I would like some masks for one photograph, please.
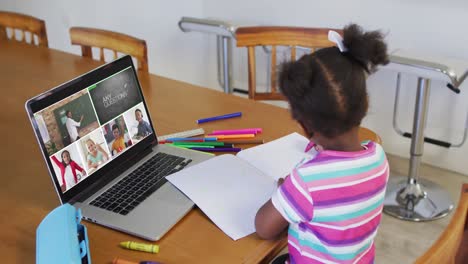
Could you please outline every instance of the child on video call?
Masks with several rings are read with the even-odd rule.
[[[138,123],[136,137],[138,138],[142,138],[150,134],[151,134],[151,129],[149,124],[147,121],[143,120],[143,115],[141,110],[140,109],[136,109],[135,112],[135,118]]]
[[[72,160],[69,151],[65,150],[61,154],[62,161],[59,161],[54,154],[51,158],[54,162],[59,168],[61,173],[61,177],[62,183],[61,188],[62,192],[66,191],[76,185],[81,178],[86,175],[86,173],[83,168],[79,166],[76,162]],[[77,173],[78,170],[81,174],[81,175]]]
[[[92,168],[96,169],[101,165],[107,161],[109,157],[105,150],[98,144],[94,144],[96,143],[90,138],[86,140],[86,147],[88,151],[87,158],[87,160],[88,168]]]
[[[124,136],[120,128],[117,124],[113,124],[115,125],[112,125],[112,131],[114,138],[114,140],[112,144],[112,152],[114,155],[121,152],[126,148]]]
[[[257,233],[262,239],[274,239],[288,227],[288,245],[289,255],[280,256],[274,263],[373,263],[375,253],[374,240],[380,221],[389,169],[385,154],[381,146],[371,141],[360,142],[358,137],[360,124],[368,109],[368,97],[366,89],[366,77],[375,70],[377,65],[388,63],[387,48],[379,31],[363,32],[359,26],[353,24],[344,28],[344,40],[334,31],[329,36],[335,34],[337,47],[323,48],[296,61],[287,63],[282,66],[279,79],[280,89],[289,102],[293,118],[301,125],[310,141],[306,151],[316,148],[317,155],[298,164],[279,186],[277,190],[267,202],[257,212],[255,223]]]

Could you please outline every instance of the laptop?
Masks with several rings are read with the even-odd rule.
[[[145,102],[131,57],[125,56],[41,94],[27,101],[25,106],[41,150],[57,193],[62,204],[68,203],[82,210],[83,216],[86,220],[152,241],[158,240],[187,213],[192,209],[194,203],[164,178],[170,174],[210,158],[211,156],[198,152],[158,144],[157,136]]]

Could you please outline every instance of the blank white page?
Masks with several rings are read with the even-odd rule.
[[[223,231],[232,239],[236,240],[255,232],[254,219],[258,210],[271,196],[276,188],[276,182],[271,178],[263,174],[257,169],[241,159],[232,155],[221,155],[187,168],[167,177],[167,179],[184,193]]]
[[[307,154],[304,152],[309,140],[303,136],[297,133],[293,133],[288,135],[264,144],[238,152],[237,156],[243,159],[264,173],[276,180],[284,177],[289,174],[294,167],[296,165],[305,157],[309,158],[315,155],[317,153],[311,154]]]

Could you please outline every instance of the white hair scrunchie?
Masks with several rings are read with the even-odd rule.
[[[344,45],[342,36],[337,32],[332,30],[331,29],[328,33],[328,40],[336,44],[339,49],[341,53],[348,51],[347,47]]]

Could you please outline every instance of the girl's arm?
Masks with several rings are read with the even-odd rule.
[[[86,171],[84,171],[84,169],[78,165],[75,161],[71,161],[70,163],[71,167],[72,165],[74,169],[78,170],[82,173],[84,174],[82,175],[86,175]]]
[[[62,163],[55,157],[57,156],[52,156],[51,158],[54,162],[60,169],[61,173],[62,183],[61,188],[63,193],[66,189],[65,176],[64,177],[65,172],[64,171],[64,167]]]
[[[57,156],[51,156],[51,158],[58,167],[61,168],[63,167],[63,164],[55,157]]]
[[[281,233],[285,230],[289,223],[283,217],[277,210],[273,205],[271,199],[265,203],[259,210],[256,215],[255,219],[255,223],[256,231],[259,237],[263,239],[273,239],[277,237]]]

